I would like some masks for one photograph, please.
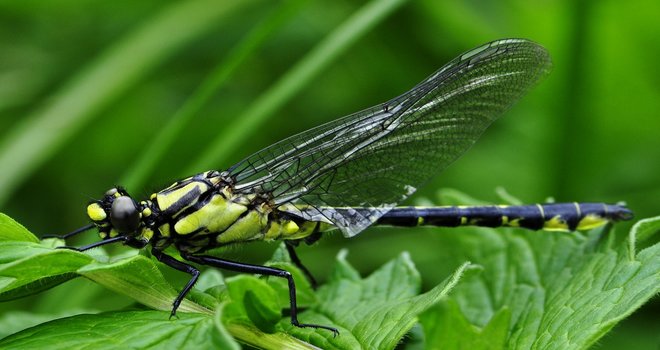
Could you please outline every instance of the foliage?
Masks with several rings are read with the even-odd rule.
[[[177,318],[168,321],[168,312],[177,293],[160,272],[156,260],[137,254],[112,258],[97,252],[90,254],[56,248],[64,242],[53,238],[39,242],[24,228],[5,215],[0,218],[0,300],[7,300],[28,296],[78,276],[86,277],[114,292],[123,294],[148,307],[163,311],[125,310],[91,314],[84,313],[44,322],[46,315],[28,315],[37,325],[10,334],[0,342],[2,348],[62,348],[89,346],[104,348],[178,348],[192,346],[201,349],[239,347],[235,341],[266,349],[320,347],[326,349],[393,349],[420,318],[426,348],[521,349],[583,349],[593,344],[617,323],[660,291],[660,243],[636,253],[634,247],[637,236],[648,237],[660,230],[660,217],[638,222],[626,239],[617,244],[609,230],[595,230],[586,235],[533,234],[481,228],[472,233],[472,239],[456,243],[454,250],[485,264],[486,270],[464,262],[445,281],[420,295],[421,277],[406,252],[363,279],[346,260],[346,251],[340,252],[328,282],[314,292],[303,275],[288,259],[283,245],[269,264],[292,271],[297,282],[300,305],[307,309],[299,315],[302,322],[329,325],[338,328],[341,334],[335,338],[329,331],[294,327],[280,311],[288,307],[288,286],[276,278],[265,279],[244,275],[224,279],[212,270],[203,275],[193,296],[182,303]],[[0,324],[9,322],[14,315],[7,313],[0,318]]]
[[[461,52],[491,40],[508,37],[527,37],[548,48],[555,65],[550,77],[492,127],[467,155],[418,192],[432,197],[437,188],[451,186],[494,202],[493,187],[503,185],[529,203],[542,201],[551,193],[560,201],[625,201],[640,219],[656,215],[660,196],[660,144],[656,133],[660,126],[660,76],[653,73],[660,50],[657,1],[544,1],[505,0],[497,2],[371,0],[366,5],[352,1],[316,2],[305,0],[218,2],[199,0],[181,2],[143,1],[95,2],[56,0],[0,3],[0,134],[0,208],[38,233],[62,233],[83,223],[85,202],[116,184],[126,185],[132,194],[141,198],[196,170],[225,169],[249,154],[287,136],[394,97]],[[363,274],[407,249],[423,277],[423,291],[439,284],[467,259],[484,266],[484,279],[492,268],[492,243],[482,230],[398,230],[374,229],[347,242],[336,234],[299,254],[317,276],[327,276],[339,249],[350,247],[352,265]],[[100,311],[115,312],[134,300],[66,272],[90,260],[87,255],[67,256],[67,264],[48,266],[54,277],[25,282],[13,295],[38,294],[4,303],[0,331],[7,335],[50,319]],[[657,297],[598,342],[602,349],[657,347]],[[512,321],[496,304],[487,304],[483,318],[447,318],[449,326],[504,339],[498,324]],[[109,277],[103,250],[97,250],[86,274],[102,281]],[[272,248],[257,244],[240,252],[240,259],[263,261]],[[39,252],[50,252],[53,240],[10,253],[11,261]],[[146,257],[132,257],[122,263],[116,250],[110,252],[115,267],[134,271]],[[628,254],[653,246],[658,237],[627,243]],[[0,230],[16,234],[11,241],[26,241],[23,232],[12,226],[1,226]],[[448,302],[434,308],[465,311],[464,302]],[[54,255],[28,261],[51,264],[61,257]],[[424,329],[416,327],[407,340],[423,339]],[[206,305],[209,299],[198,293],[193,304]],[[165,294],[152,299],[148,294],[139,298],[165,303]],[[116,290],[132,280],[114,280]],[[456,296],[470,280],[465,280],[453,291]],[[498,229],[498,235],[509,237],[510,231]],[[163,271],[169,281],[178,278]]]

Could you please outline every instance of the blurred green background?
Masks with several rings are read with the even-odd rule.
[[[309,1],[171,1],[111,2],[56,0],[52,1],[0,2],[0,209],[37,233],[63,233],[85,224],[85,203],[115,184],[125,184],[133,195],[145,196],[181,177],[209,169],[224,169],[248,155],[284,137],[384,101],[406,91],[449,60],[475,46],[498,38],[521,37],[537,41],[549,50],[554,60],[553,73],[488,131],[471,151],[421,190],[413,200],[436,200],[437,188],[453,187],[482,200],[499,201],[494,189],[500,186],[525,202],[541,202],[551,197],[558,201],[626,201],[640,219],[660,214],[660,74],[656,68],[660,52],[660,3],[651,0],[533,1],[374,1],[368,4],[354,1],[313,2]],[[349,259],[366,273],[404,250],[410,250],[429,287],[446,276],[437,272],[441,247],[428,247],[427,238],[446,230],[373,229],[350,241],[335,235],[312,247],[301,248],[300,256],[322,281],[337,250],[349,247]],[[597,346],[602,349],[657,348],[660,307],[657,298],[611,332]],[[5,304],[8,308],[40,311],[93,305],[100,290],[86,281],[74,281],[31,299]],[[230,257],[256,262],[265,260],[275,245],[257,244],[229,252]],[[117,296],[107,296],[99,306],[116,309],[115,303],[130,303]],[[163,130],[175,141],[168,146]]]

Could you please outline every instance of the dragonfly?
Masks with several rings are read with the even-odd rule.
[[[314,282],[313,278],[294,251],[301,243],[312,244],[328,232],[338,230],[346,237],[352,237],[373,225],[404,226],[502,226],[561,231],[586,230],[611,222],[632,219],[632,212],[623,205],[599,203],[555,203],[523,205],[449,206],[425,207],[397,206],[418,188],[458,158],[474,144],[486,128],[550,72],[551,64],[549,54],[541,45],[525,39],[502,39],[485,44],[461,54],[405,93],[386,102],[294,135],[256,152],[224,171],[209,170],[181,180],[143,200],[135,200],[123,187],[115,187],[87,205],[87,215],[92,223],[59,238],[65,239],[96,227],[102,240],[82,247],[63,246],[69,249],[84,251],[107,244],[118,243],[137,249],[150,248],[151,254],[162,263],[192,276],[172,303],[171,316],[175,315],[179,305],[196,283],[201,271],[192,264],[286,279],[289,291],[290,321],[295,326],[329,330],[336,336],[339,331],[333,327],[299,322],[295,283],[291,273],[283,269],[228,260],[208,253],[211,249],[256,241],[283,241],[293,262]],[[172,246],[181,254],[179,260],[164,251]]]

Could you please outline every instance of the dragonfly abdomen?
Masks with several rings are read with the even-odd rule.
[[[424,208],[420,207],[398,207],[394,208],[380,218],[376,224],[380,225],[403,226],[418,226],[423,225],[448,227],[467,226],[501,227],[499,226],[520,227],[535,230],[543,229],[548,230],[564,231],[585,230],[597,227],[611,221],[626,220],[632,218],[632,212],[623,206],[600,203],[553,203],[551,204],[544,204],[513,206],[500,205],[482,206],[453,206]]]

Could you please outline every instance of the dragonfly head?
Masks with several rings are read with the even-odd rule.
[[[100,235],[103,239],[120,235],[125,236],[137,236],[142,220],[142,210],[136,201],[121,187],[116,187],[107,191],[101,199],[91,202],[87,208],[87,215],[97,227]]]

